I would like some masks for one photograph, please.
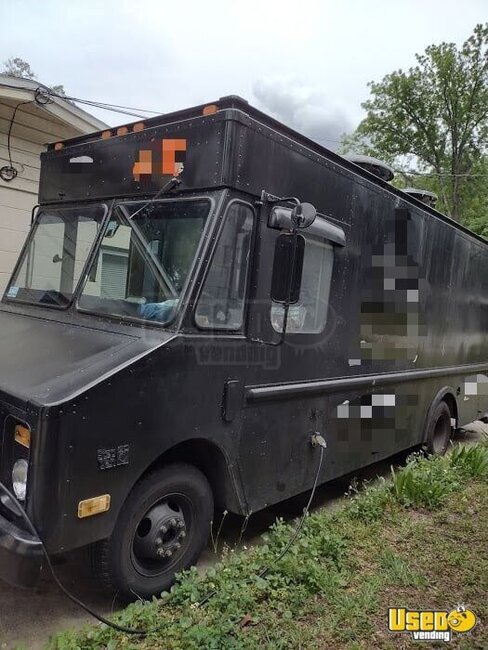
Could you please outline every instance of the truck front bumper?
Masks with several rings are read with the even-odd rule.
[[[29,533],[6,519],[0,513],[0,578],[5,581],[15,586],[26,587],[34,587],[39,578],[43,555],[41,542]]]

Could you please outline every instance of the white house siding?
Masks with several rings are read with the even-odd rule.
[[[0,294],[2,294],[24,241],[29,228],[32,208],[37,202],[39,175],[39,155],[43,146],[16,138],[11,138],[12,157],[17,166],[21,165],[22,173],[10,183],[6,183],[0,179]],[[6,133],[0,132],[0,167],[8,164],[7,137]],[[3,125],[0,121],[0,127],[3,132]]]
[[[120,225],[113,237],[104,237],[101,247],[100,258],[96,268],[96,273],[95,277],[90,277],[84,288],[84,293],[91,296],[116,298],[125,297],[125,291],[127,283],[128,265],[131,231],[130,226]]]
[[[53,223],[40,222],[37,233],[35,253],[30,260],[28,255],[18,272],[15,285],[21,287],[27,286],[33,288],[58,290],[60,286],[62,266],[64,227],[64,223],[58,220]],[[83,270],[90,250],[97,234],[97,225],[92,222],[81,222],[77,229],[73,284],[69,287],[68,291],[72,291],[76,286]]]
[[[68,110],[57,104],[51,104],[45,108],[33,103],[20,107],[17,111],[12,131],[11,144],[12,162],[19,172],[17,177],[9,183],[0,179],[0,298],[3,293],[29,229],[32,209],[37,204],[40,167],[40,154],[45,148],[45,143],[57,141],[102,128],[103,124],[75,107],[68,106]],[[9,164],[7,145],[7,133],[15,106],[20,101],[24,101],[25,97],[12,98],[4,96],[0,90],[0,157],[0,167]],[[26,84],[25,80],[16,80],[11,83]],[[32,99],[33,93],[29,93],[28,99]],[[10,92],[18,92],[13,87]],[[91,125],[87,118],[93,120]]]

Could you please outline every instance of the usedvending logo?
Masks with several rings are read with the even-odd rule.
[[[461,605],[451,611],[435,610],[409,610],[405,608],[388,608],[388,627],[391,632],[408,632],[414,641],[441,641],[450,642],[453,638],[453,632],[462,634],[469,632],[476,626],[477,618],[474,612]]]

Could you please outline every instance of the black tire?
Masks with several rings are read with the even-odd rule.
[[[96,577],[126,601],[139,598],[148,599],[165,591],[173,584],[176,573],[195,564],[208,539],[213,513],[213,495],[206,477],[195,467],[185,464],[173,464],[144,476],[132,490],[121,510],[110,538],[92,546],[92,564]]]
[[[426,427],[424,441],[424,449],[427,454],[441,456],[445,454],[448,448],[452,434],[451,413],[446,401],[441,401],[437,406],[430,417]]]

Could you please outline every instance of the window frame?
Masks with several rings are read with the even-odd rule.
[[[215,196],[198,194],[190,196],[182,196],[162,197],[156,200],[132,199],[128,200],[120,199],[114,202],[109,217],[119,204],[124,206],[145,203],[162,203],[205,200],[210,204],[206,219],[194,257],[180,295],[178,305],[171,320],[163,323],[134,316],[106,313],[81,307],[79,302],[89,278],[89,272],[98,254],[110,221],[107,217],[98,242],[96,250],[92,251],[89,267],[84,269],[83,286],[79,285],[75,306],[76,311],[82,314],[92,315],[114,321],[132,323],[145,327],[154,327],[160,329],[169,329],[179,322],[181,315],[186,308],[186,299],[190,284],[197,268],[199,254],[204,250],[207,233],[212,226],[213,216],[215,211],[216,201]]]
[[[321,237],[314,234],[308,234],[305,229],[299,233],[305,237],[304,265],[307,252],[307,243],[311,241],[314,244],[324,245],[325,244],[329,246],[332,253],[332,261],[330,275],[329,293],[328,294],[326,318],[322,323],[321,328],[317,330],[308,330],[294,331],[286,330],[286,336],[317,336],[323,333],[327,326],[329,314],[331,292],[332,290],[332,281],[334,272],[336,256],[335,249],[341,247],[341,244],[339,244],[326,237]],[[280,305],[277,303],[270,302],[269,317],[271,322],[271,326],[274,332],[281,334],[281,330],[276,330],[271,319],[271,314],[273,305]],[[303,274],[302,277],[302,283],[300,289],[300,295],[303,288]],[[290,305],[291,309],[294,305]]]
[[[252,272],[252,262],[255,245],[254,246],[257,220],[255,207],[249,202],[240,198],[233,198],[227,203],[217,230],[213,244],[203,276],[200,280],[198,291],[193,301],[191,319],[192,326],[202,333],[215,333],[223,335],[236,335],[243,334],[246,326],[247,318],[249,307],[249,290],[251,282]],[[227,222],[229,212],[236,203],[244,206],[249,209],[252,216],[252,220],[251,239],[249,251],[250,262],[247,271],[247,275],[244,288],[244,308],[242,314],[242,323],[239,328],[207,327],[198,324],[196,318],[196,314],[201,296],[209,273],[212,267],[215,256],[216,255],[223,231]]]
[[[39,209],[35,214],[35,218],[31,226],[28,235],[19,253],[18,257],[0,301],[6,304],[17,305],[28,305],[41,308],[53,309],[66,312],[76,304],[81,293],[81,284],[84,286],[88,271],[91,266],[93,255],[100,240],[100,235],[105,232],[108,221],[108,217],[111,213],[112,207],[105,202],[94,201],[92,202],[80,202],[50,205],[39,205],[34,207]],[[9,297],[7,294],[13,279],[16,275],[22,264],[26,253],[37,231],[40,217],[51,209],[53,211],[70,209],[74,210],[85,207],[97,206],[102,207],[104,212],[100,222],[100,226],[92,243],[79,277],[70,299],[66,304],[60,305],[36,302]]]

